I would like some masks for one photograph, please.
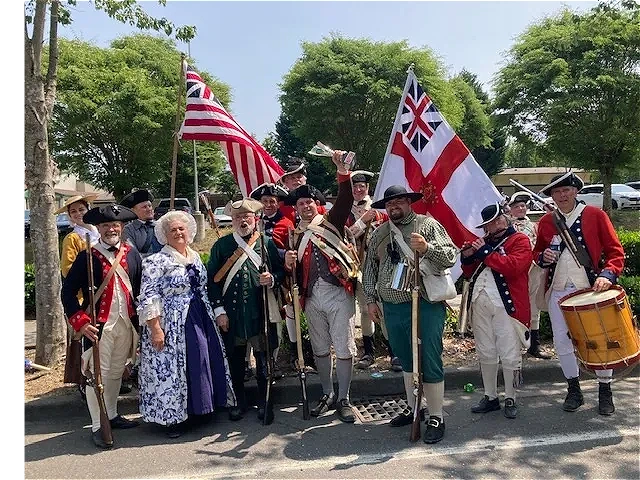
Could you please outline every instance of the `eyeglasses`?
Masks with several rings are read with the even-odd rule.
[[[239,220],[248,220],[252,218],[255,218],[255,214],[251,213],[247,213],[243,214],[234,214],[233,217],[234,219]]]

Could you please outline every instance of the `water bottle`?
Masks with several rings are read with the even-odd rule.
[[[557,262],[560,255],[561,246],[560,248],[561,241],[561,237],[558,235],[554,235],[549,246],[550,250],[552,250],[555,254],[555,262],[556,260]]]

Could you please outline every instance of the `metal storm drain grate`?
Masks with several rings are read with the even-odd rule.
[[[362,399],[352,400],[351,403],[354,408],[356,415],[362,423],[378,421],[389,420],[409,407],[408,406],[405,399],[397,395],[388,395],[390,396],[366,397]]]

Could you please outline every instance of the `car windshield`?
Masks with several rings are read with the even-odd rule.
[[[219,215],[223,215],[224,213],[224,207],[218,207],[214,210],[214,214]]]
[[[637,190],[629,186],[620,184],[616,184],[612,185],[612,192],[615,193],[619,193],[630,192],[637,193]]]
[[[62,213],[57,216],[57,222],[60,223],[69,223],[70,221],[68,214]]]

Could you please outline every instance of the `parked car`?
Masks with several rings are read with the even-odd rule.
[[[190,214],[193,214],[193,209],[190,202],[188,198],[174,198],[174,210],[182,210]],[[159,204],[155,207],[154,212],[154,218],[157,219],[169,211],[170,202],[170,198],[165,198],[160,200]]]
[[[640,192],[628,185],[622,184],[612,184],[611,188],[612,206],[613,209],[640,209]],[[583,187],[578,194],[577,198],[589,205],[595,206],[599,208],[603,208],[603,194],[604,188],[602,184],[594,184]]]
[[[627,182],[626,185],[630,186],[635,189],[640,191],[640,181],[630,181],[632,182]]]
[[[61,213],[56,216],[56,223],[59,235],[65,235],[73,230],[73,226],[70,219],[69,215],[65,213]]]
[[[217,226],[222,227],[231,226],[232,222],[231,216],[224,214],[224,207],[217,207],[214,211],[214,218]]]
[[[30,237],[30,210],[25,210],[24,212],[25,232],[25,239],[29,239]]]

